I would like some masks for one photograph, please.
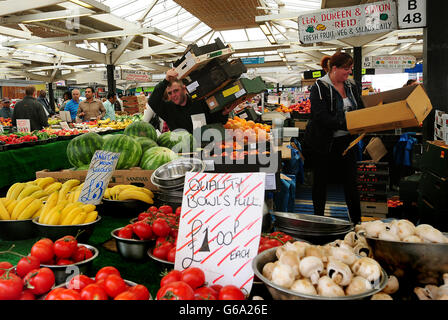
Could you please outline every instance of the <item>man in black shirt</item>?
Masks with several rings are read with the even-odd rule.
[[[26,95],[21,101],[17,102],[14,108],[12,118],[12,122],[13,126],[16,126],[16,119],[29,119],[30,123],[31,131],[38,130],[48,126],[48,119],[41,104],[33,96],[36,90],[34,86],[29,86],[25,88],[25,93]]]
[[[158,83],[155,88],[148,101],[150,106],[158,116],[162,118],[167,124],[171,131],[181,128],[193,134],[193,124],[191,116],[198,114],[204,114],[206,120],[206,124],[219,123],[225,124],[228,119],[228,115],[232,108],[227,108],[220,112],[210,113],[210,109],[204,100],[194,101],[187,95],[186,88],[182,81],[177,79],[178,75],[174,68],[167,71],[165,79]],[[164,99],[165,90],[169,100]]]

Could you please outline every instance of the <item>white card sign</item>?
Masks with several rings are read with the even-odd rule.
[[[62,121],[68,122],[72,122],[72,120],[71,115],[69,111],[60,111],[59,116]]]
[[[17,130],[19,132],[31,132],[30,120],[28,119],[18,119],[16,120]]]
[[[85,204],[92,204],[96,205],[100,203],[106,189],[118,162],[121,153],[108,152],[110,151],[97,150],[94,154],[91,161],[83,187],[80,194],[79,201]]]
[[[251,264],[253,258],[257,255],[261,232],[265,187],[265,173],[202,173],[188,172],[185,177],[184,192],[177,242],[175,264],[175,269],[182,270],[191,267],[199,267],[204,271],[207,284],[235,285],[246,293],[250,293],[254,276]]]
[[[398,0],[398,24],[400,29],[413,28],[426,27],[427,24],[426,19],[426,0]]]
[[[63,130],[70,130],[70,128],[67,122],[63,121],[59,123],[61,124],[60,125]]]

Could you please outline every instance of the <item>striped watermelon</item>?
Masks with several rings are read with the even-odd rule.
[[[149,149],[145,151],[140,162],[140,168],[147,170],[154,170],[166,163],[170,162],[178,157],[176,153],[169,149],[164,147],[154,147]]]
[[[122,134],[116,134],[105,142],[103,146],[103,150],[108,151],[121,153],[120,157],[118,161],[116,169],[128,169],[132,167],[138,166],[140,159],[142,155],[142,149],[139,143],[133,138],[129,136]]]
[[[127,126],[124,131],[124,134],[129,136],[140,137],[146,137],[155,140],[157,139],[157,135],[156,130],[152,125],[147,122],[143,121],[136,121]]]
[[[103,146],[103,138],[99,134],[92,132],[88,132],[90,133],[85,133],[72,139],[67,146],[66,153],[70,164],[77,168],[84,166],[89,165],[93,155],[96,150],[101,150]]]
[[[104,143],[109,139],[115,135],[113,134],[107,134],[102,136]]]
[[[142,152],[144,153],[147,149],[158,146],[158,144],[153,140],[149,138],[145,137],[134,137],[135,140],[140,144],[142,148]]]
[[[171,149],[177,153],[182,152],[193,152],[193,135],[187,131],[183,130],[176,130],[174,131],[170,131],[163,133],[158,137],[157,141],[158,145]]]

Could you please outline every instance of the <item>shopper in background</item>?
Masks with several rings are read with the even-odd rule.
[[[117,97],[115,93],[113,92],[109,92],[107,95],[107,99],[103,104],[106,111],[106,114],[103,119],[107,119],[116,120],[115,113],[115,109],[114,105],[117,100]]]
[[[2,99],[2,107],[0,110],[0,117],[5,118],[12,118],[13,110],[10,106],[10,99],[5,97],[5,98]]]
[[[66,110],[65,109],[66,104],[72,99],[71,93],[72,92],[68,91],[63,94],[63,101],[59,110],[62,111]]]
[[[29,86],[25,88],[25,97],[21,101],[17,102],[14,108],[12,118],[12,122],[13,126],[17,126],[17,119],[30,119],[30,127],[31,131],[40,130],[48,126],[48,119],[41,104],[37,100],[34,96],[36,90],[34,86]]]
[[[418,83],[416,79],[409,79],[403,87],[415,85],[418,85]]]
[[[304,159],[309,160],[313,168],[313,182],[312,195],[315,215],[324,215],[327,192],[327,184],[333,173],[339,174],[344,188],[345,197],[351,220],[355,224],[360,222],[361,218],[360,201],[356,183],[356,159],[357,145],[349,150],[345,156],[341,155],[356,137],[351,135],[347,130],[345,112],[365,108],[361,98],[361,88],[355,81],[347,79],[352,71],[353,59],[349,54],[337,51],[329,60],[329,73],[317,80],[310,90],[311,116],[306,128],[304,146],[307,154]]]
[[[39,96],[37,99],[37,101],[43,105],[48,114],[47,116],[50,115],[54,114],[54,111],[52,107],[51,107],[49,102],[47,98],[46,97],[46,91],[44,90],[40,90],[39,95]]]
[[[85,90],[85,95],[86,99],[78,104],[79,105],[77,113],[77,117],[83,122],[94,120],[99,120],[105,116],[106,111],[102,102],[94,98],[94,89],[91,87],[87,87]]]
[[[332,56],[324,56],[321,60],[320,64],[322,68],[325,71],[326,75],[329,71],[329,61],[331,57]]]
[[[165,120],[170,130],[181,128],[193,133],[193,125],[191,116],[197,114],[204,114],[206,119],[207,124],[218,123],[227,123],[228,115],[232,108],[227,108],[220,112],[210,113],[210,110],[204,100],[194,101],[187,95],[186,88],[182,81],[177,79],[178,74],[174,68],[167,71],[165,79],[158,83],[155,88],[148,101],[150,106],[158,116]],[[166,90],[169,100],[167,101],[163,99],[165,90]]]
[[[66,103],[64,111],[69,111],[71,116],[72,122],[75,122],[80,101],[79,99],[80,97],[80,93],[79,89],[73,89],[71,92],[71,100]]]
[[[121,97],[123,96],[120,92],[117,96],[116,102],[114,104],[115,111],[123,111],[123,100],[122,102]]]

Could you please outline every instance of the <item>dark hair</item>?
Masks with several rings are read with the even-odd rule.
[[[70,91],[66,91],[65,93],[64,91],[63,97],[67,97],[68,100],[72,99],[72,95]]]
[[[84,88],[87,90],[87,89],[91,89],[92,93],[96,92],[95,91],[95,89],[94,88],[89,86],[89,87]]]
[[[329,62],[329,67],[330,71],[333,67],[341,68],[344,68],[349,67],[353,65],[353,58],[347,53],[338,51],[330,57]]]
[[[36,90],[37,89],[33,86],[28,86],[25,88],[25,92],[26,96],[32,96]]]
[[[168,84],[167,88],[170,87],[175,83],[176,83],[180,85],[182,87],[184,84],[183,80],[182,80],[177,79],[172,81]]]
[[[107,100],[108,99],[112,98],[116,96],[115,92],[108,92],[107,96]]]
[[[330,56],[325,56],[321,59],[320,64],[322,68],[323,68],[326,73],[328,73],[329,69],[329,62],[331,58]]]
[[[409,86],[414,84],[418,81],[415,79],[409,79],[404,86]]]

